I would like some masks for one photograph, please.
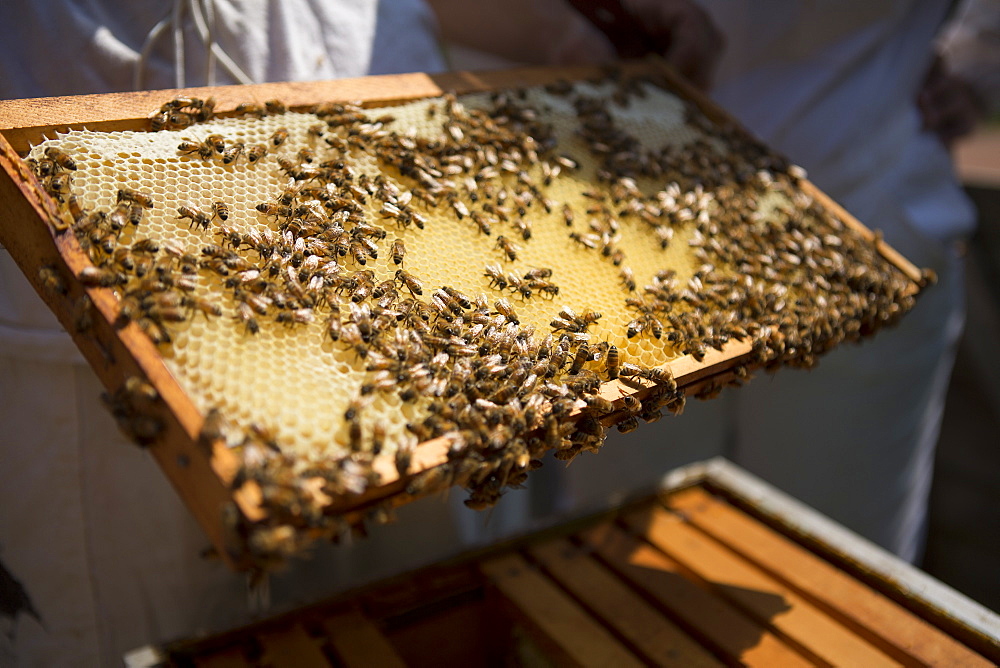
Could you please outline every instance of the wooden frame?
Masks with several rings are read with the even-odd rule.
[[[230,536],[222,519],[224,506],[233,500],[247,520],[261,520],[259,488],[248,483],[233,494],[228,487],[240,466],[234,454],[218,442],[207,447],[198,440],[205,419],[171,376],[154,345],[134,324],[116,330],[117,302],[109,290],[72,284],[65,295],[48,292],[37,275],[42,265],[53,265],[62,276],[76,276],[89,262],[72,235],[52,232],[60,217],[55,204],[20,157],[34,144],[58,132],[83,128],[108,131],[145,129],[149,112],[174,96],[216,97],[218,116],[232,115],[238,102],[279,98],[292,108],[303,108],[326,100],[357,100],[370,107],[441,95],[448,90],[463,93],[586,78],[600,73],[596,68],[526,68],[485,73],[407,74],[322,82],[269,84],[0,101],[0,240],[72,337],[110,392],[120,389],[129,375],[148,379],[161,396],[156,417],[164,424],[162,434],[151,452],[226,561],[233,566],[244,566],[241,547]],[[710,350],[701,363],[687,355],[667,364],[679,386],[689,393],[698,393],[732,380],[732,368],[750,362],[751,343],[732,341],[720,351]],[[374,466],[384,483],[360,496],[333,501],[328,511],[360,513],[377,503],[404,504],[410,498],[390,456],[379,458]],[[654,68],[668,80],[679,95],[694,102],[709,118],[721,124],[735,124],[725,112],[658,63],[629,63],[629,69]],[[419,444],[408,472],[413,475],[447,462],[447,442],[440,438]],[[86,292],[100,316],[85,335],[74,330],[72,303]],[[805,181],[802,187],[865,238],[875,239],[872,233],[812,185]],[[880,240],[877,249],[911,281],[914,294],[922,283],[920,271]],[[613,401],[634,390],[613,380],[602,388],[602,396]],[[620,415],[612,414],[603,421],[613,423]]]

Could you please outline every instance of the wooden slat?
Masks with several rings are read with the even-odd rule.
[[[323,81],[266,83],[243,86],[237,85],[26,99],[0,101],[0,131],[18,152],[26,152],[30,146],[55,133],[86,127],[97,131],[142,130],[148,127],[147,116],[165,102],[177,96],[216,97],[216,112],[222,116],[231,114],[240,103],[280,99],[291,108],[303,109],[325,101],[357,101],[369,106],[383,106],[428,97],[439,96],[448,91],[466,93],[501,88],[540,85],[560,79],[573,80],[596,76],[602,71],[596,67],[529,67],[483,72],[409,73]],[[633,63],[629,67],[642,67],[641,63]]]
[[[483,562],[480,568],[496,587],[502,597],[512,605],[520,622],[531,632],[538,634],[559,652],[559,657],[571,665],[622,667],[643,665],[640,661],[568,596],[518,555],[512,553]]]
[[[714,497],[701,488],[696,487],[663,497],[666,507],[683,512],[687,521],[757,564],[771,575],[810,599],[827,606],[853,625],[859,633],[869,633],[875,642],[901,660],[917,661],[929,665],[988,666],[992,663],[891,600],[751,517]]]
[[[528,552],[546,571],[548,575],[587,607],[591,613],[622,637],[647,660],[662,666],[721,666],[721,663],[609,571],[580,549],[564,539],[550,541],[530,548]]]
[[[389,668],[405,667],[405,663],[392,645],[373,623],[356,610],[352,610],[330,616],[321,622],[339,659],[346,668],[373,666]]]
[[[899,664],[887,655],[830,617],[823,611],[761,570],[685,523],[683,519],[660,508],[649,508],[630,513],[624,517],[630,528],[683,566],[686,570],[707,583],[719,594],[811,653],[819,660],[834,665],[882,666]]]
[[[309,636],[301,626],[297,624],[284,629],[261,632],[256,636],[264,651],[264,658],[275,668],[331,668],[331,664],[323,654],[316,640]]]
[[[193,659],[194,665],[198,668],[251,668],[254,664],[247,660],[239,647],[232,647],[213,653],[200,656]]]
[[[607,565],[649,596],[681,622],[715,652],[729,661],[749,666],[808,666],[812,664],[773,634],[766,627],[718,597],[683,576],[678,565],[661,552],[610,524],[605,523],[578,535]]]

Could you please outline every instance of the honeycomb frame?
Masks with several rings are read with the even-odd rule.
[[[33,107],[30,117],[23,114],[17,102],[0,104],[0,130],[5,138],[3,155],[5,199],[11,201],[11,219],[42,219],[46,226],[5,228],[1,239],[77,342],[106,385],[113,403],[127,418],[133,407],[122,405],[135,389],[135,378],[154,387],[156,396],[140,412],[154,416],[158,423],[151,450],[223,556],[233,565],[255,561],[246,548],[246,526],[268,522],[258,485],[246,484],[230,489],[241,468],[223,439],[211,438],[205,423],[210,412],[196,406],[163,363],[161,353],[136,326],[115,327],[120,314],[118,299],[102,288],[82,285],[72,279],[90,263],[73,234],[59,234],[66,225],[65,214],[14,151],[23,152],[46,133],[87,127],[119,130],[145,127],[147,112],[171,95],[216,96],[220,116],[229,116],[239,101],[281,98],[294,109],[329,100],[362,100],[366,106],[381,107],[394,102],[439,96],[446,90],[467,93],[591,78],[602,74],[590,68],[545,68],[470,75],[465,73],[436,77],[409,75],[313,84],[284,84],[159,92],[56,99]],[[406,476],[400,476],[393,461],[383,456],[372,463],[382,482],[362,493],[333,499],[314,486],[308,493],[321,500],[327,512],[356,517],[383,512],[386,505],[397,504],[434,489],[435,485],[413,486],[413,479],[435,479],[435,470],[448,461],[449,439],[436,438],[421,443],[414,451]],[[678,386],[690,394],[709,394],[766,360],[757,359],[749,340],[734,340],[700,355],[680,355],[667,364]],[[912,299],[924,279],[920,272],[803,179],[799,186],[842,221],[847,229],[866,238],[911,284],[900,296]],[[710,121],[741,132],[726,114],[654,63],[629,64],[628,73],[652,74],[665,79],[673,93],[696,106]],[[622,407],[626,395],[643,400],[656,388],[611,379],[602,385],[599,395],[614,403],[615,411],[599,419],[605,426],[629,417]],[[95,323],[84,331],[79,325],[79,302],[86,294],[93,304]],[[54,290],[39,277],[39,267],[53,267],[64,280],[64,290]],[[45,125],[47,118],[59,121]]]

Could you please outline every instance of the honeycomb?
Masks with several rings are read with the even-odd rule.
[[[319,476],[328,494],[355,494],[379,482],[369,467],[374,456],[393,456],[402,474],[415,443],[441,435],[451,439],[452,472],[439,484],[461,482],[474,490],[470,505],[478,507],[495,500],[503,486],[518,483],[548,446],[571,455],[600,444],[604,427],[595,419],[613,410],[596,396],[600,382],[617,377],[660,388],[646,405],[626,403],[622,429],[683,406],[683,394],[659,367],[683,354],[701,356],[731,340],[752,339],[757,363],[809,365],[825,349],[891,322],[910,306],[909,283],[874,248],[797,187],[801,172],[733,127],[719,126],[654,80],[612,77],[603,80],[425,100],[375,109],[329,103],[309,112],[287,111],[278,101],[231,118],[213,118],[205,100],[167,102],[147,132],[70,131],[31,149],[30,163],[73,221],[71,228],[96,265],[80,281],[113,290],[121,302],[122,322],[137,322],[157,344],[167,366],[219,436],[245,457],[242,478],[260,481],[280,516],[258,542],[259,551],[272,551],[272,540],[319,521],[288,496],[303,478]],[[584,407],[583,427],[563,418]]]

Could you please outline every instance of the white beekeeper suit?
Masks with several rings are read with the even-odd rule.
[[[549,511],[593,508],[656,479],[671,466],[720,453],[729,441],[735,459],[852,527],[905,554],[918,532],[952,340],[961,318],[959,264],[947,243],[969,229],[971,213],[952,182],[947,156],[932,137],[922,136],[912,103],[946,2],[754,1],[707,4],[729,38],[730,50],[720,73],[717,97],[755,131],[810,170],[810,177],[919,265],[934,267],[942,278],[896,330],[842,354],[868,356],[861,367],[835,352],[813,373],[783,371],[714,402],[692,406],[681,419],[665,419],[624,439],[613,437],[600,456],[583,455],[568,469],[550,465],[533,474],[529,493],[508,493],[490,520],[461,514],[464,539],[481,540],[510,532]],[[150,457],[124,443],[98,399],[101,387],[6,254],[0,250],[0,553],[0,559],[23,584],[46,625],[21,614],[12,647],[0,633],[0,665],[110,665],[131,647],[243,622],[248,615],[242,578],[193,555],[208,543]],[[216,0],[213,37],[240,70],[255,81],[361,76],[371,62],[375,72],[441,69],[421,0],[380,3],[378,41],[398,48],[371,50],[376,14],[374,2],[304,0],[245,2]],[[32,62],[0,59],[0,98],[129,89],[146,32],[168,13],[166,5],[151,11],[140,3],[122,3],[112,11],[98,2],[0,4],[0,38],[12,53],[38,54],[36,34],[62,40],[73,53]],[[452,550],[459,533],[451,522],[438,522],[446,507],[431,500],[403,508],[399,524],[378,529],[351,550],[324,548],[320,557],[272,580],[272,593],[277,606],[314,599],[345,580],[378,576],[408,560],[413,566]],[[144,88],[174,87],[172,34],[165,30],[141,75]],[[209,63],[196,26],[188,22],[184,35],[187,86],[204,84]],[[735,443],[725,409],[735,399],[746,414]],[[575,36],[539,35],[569,54]],[[822,396],[805,403],[799,384],[818,384]],[[218,83],[238,82],[217,57]],[[778,413],[775,423],[759,421],[768,412]]]
[[[932,268],[940,277],[896,328],[882,332],[860,346],[845,346],[822,358],[814,372],[786,371],[756,380],[736,395],[738,423],[731,458],[793,495],[909,561],[920,557],[933,461],[951,368],[963,319],[963,266],[955,244],[973,230],[974,212],[957,183],[948,152],[936,136],[923,130],[915,100],[933,56],[932,44],[951,3],[914,0],[797,2],[790,0],[733,3],[720,0],[703,2],[728,38],[729,49],[721,63],[713,96],[762,138],[806,168],[814,182],[868,226],[883,230],[887,241],[918,266]]]
[[[118,666],[123,652],[136,647],[245,623],[250,617],[245,578],[198,556],[208,542],[152,458],[123,439],[99,398],[103,389],[70,340],[5,251],[0,252],[0,560],[27,594],[41,624],[23,608],[15,619],[0,614],[0,666]],[[136,80],[146,89],[207,85],[210,66],[198,23],[209,29],[217,46],[213,83],[314,80],[444,68],[435,39],[434,16],[421,0],[229,0],[165,3],[16,0],[0,3],[0,99],[130,90]],[[414,529],[422,513],[447,511],[435,508],[403,511],[412,520],[385,528],[355,550],[334,550],[299,573],[274,578],[270,591],[276,608],[305,603],[349,581],[385,575],[387,544],[409,546],[401,565],[415,565],[439,557]],[[154,32],[145,63],[139,63],[148,32],[162,20],[180,17],[178,32],[166,21]],[[183,81],[175,76],[175,49],[179,45],[184,55]]]
[[[886,240],[918,266],[933,269],[939,278],[895,328],[881,331],[860,346],[846,345],[821,358],[818,368],[811,371],[784,369],[772,376],[760,374],[744,388],[688,410],[681,419],[667,418],[623,437],[613,433],[599,456],[581,456],[566,470],[542,468],[529,479],[529,492],[547,502],[524,512],[577,512],[606,506],[639,487],[652,485],[670,467],[721,453],[841,523],[910,561],[920,557],[933,461],[949,376],[963,319],[963,265],[955,244],[973,230],[974,212],[955,179],[949,155],[937,137],[922,129],[915,99],[933,56],[932,44],[951,2],[916,0],[699,0],[721,29],[727,43],[711,96],[766,142],[808,170],[810,179],[868,226],[883,230]],[[577,17],[556,18],[552,2],[512,0],[525,26],[545,26],[544,51],[504,54],[525,59],[592,60],[612,51],[602,35]],[[547,477],[556,494],[535,484]],[[529,47],[537,41],[523,36],[520,41]],[[563,34],[552,29],[562,21]]]

